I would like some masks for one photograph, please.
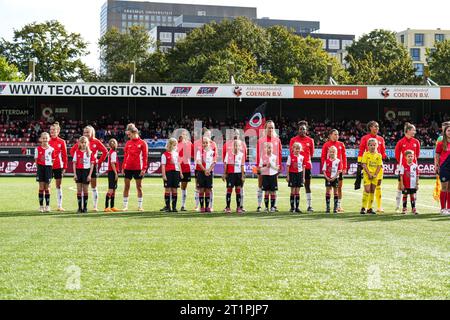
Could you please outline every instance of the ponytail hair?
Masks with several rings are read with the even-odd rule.
[[[406,122],[404,126],[404,132],[405,134],[410,130],[416,127],[412,124],[408,122]]]

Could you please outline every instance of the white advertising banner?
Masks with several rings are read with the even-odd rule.
[[[368,87],[368,99],[397,100],[441,100],[441,89],[438,87],[412,87],[402,86],[398,87],[390,86],[381,86],[377,87]]]

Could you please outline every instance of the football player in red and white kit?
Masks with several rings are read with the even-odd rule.
[[[291,207],[290,212],[302,213],[299,208],[300,196],[300,188],[304,186],[305,170],[304,158],[301,154],[302,146],[299,142],[295,142],[292,147],[293,149],[289,156],[286,164],[287,168],[286,167],[287,174],[286,178],[288,185],[291,189],[290,199],[290,203]]]
[[[125,183],[123,197],[123,211],[128,211],[128,199],[131,181],[131,179],[135,178],[138,200],[138,211],[143,212],[143,201],[142,180],[146,173],[148,166],[148,146],[146,142],[140,138],[139,131],[133,123],[127,125],[126,132],[129,139],[126,144],[124,149],[123,172],[125,176]]]
[[[203,149],[203,138],[205,137],[209,139],[210,141],[210,148],[216,152],[217,154],[217,146],[215,142],[211,139],[212,135],[211,131],[209,129],[205,128],[203,130],[203,134],[202,138],[198,139],[199,140],[194,141],[193,148],[193,154],[194,158],[195,158],[199,150],[202,151]],[[196,187],[195,194],[195,211],[200,211],[200,206],[199,189]],[[197,186],[197,178],[198,174],[201,170],[199,165],[197,164],[196,163],[195,172],[196,186]],[[210,193],[210,202],[209,207],[212,212],[213,192],[212,190]]]
[[[419,188],[419,176],[418,165],[413,162],[414,158],[414,151],[410,150],[406,150],[404,154],[406,159],[405,165],[401,166],[399,171],[400,177],[400,184],[403,191],[403,207],[402,214],[406,214],[407,210],[407,206],[408,194],[410,195],[410,199],[412,211],[412,213],[417,214],[416,205],[416,193]]]
[[[117,151],[118,143],[116,139],[110,139],[108,144],[109,144],[110,149],[108,153],[108,191],[106,195],[105,204],[105,212],[116,212],[121,211],[115,207],[115,192],[117,189],[118,178],[118,174],[120,171],[120,164]]]
[[[61,188],[62,178],[67,168],[68,162],[67,149],[65,140],[59,137],[60,129],[59,123],[56,122],[50,126],[50,138],[49,145],[54,148],[55,156],[55,160],[53,164],[53,177],[55,180],[56,189],[57,193],[57,199],[58,211],[65,211],[62,206],[63,197],[63,193]]]
[[[263,133],[262,131],[262,137],[259,137],[256,147],[256,153],[257,157],[256,162],[258,177],[258,184],[257,201],[258,203],[257,212],[261,212],[261,208],[263,197],[263,175],[261,171],[260,161],[265,154],[265,146],[269,144],[271,145],[271,151],[276,159],[276,163],[280,173],[281,168],[282,158],[282,145],[281,141],[277,136],[275,129],[274,121],[270,120],[265,123],[265,128]],[[273,193],[274,203],[272,207],[275,212],[279,212],[276,205],[276,197]],[[272,177],[271,179],[277,179],[278,175],[277,173],[276,177]]]
[[[224,145],[223,147],[222,158],[223,156],[223,161],[225,161],[225,155],[228,153],[232,153],[234,145],[234,141],[239,141],[240,150],[243,154],[244,158],[244,164],[247,158],[247,146],[245,142],[246,141],[241,140],[241,134],[239,129],[234,128],[230,131],[231,135],[230,139],[227,138],[227,140]],[[239,189],[241,194],[240,197],[240,205],[241,203],[240,211],[245,212],[244,205],[244,190],[245,178],[242,182],[242,186]],[[228,129],[227,132],[228,134]]]
[[[314,154],[314,140],[307,135],[308,131],[308,123],[305,121],[301,121],[297,124],[299,125],[298,135],[292,138],[289,145],[290,150],[292,150],[292,146],[296,141],[302,145],[302,155],[304,156],[305,170],[305,187],[307,203],[307,212],[314,212],[312,205],[312,200],[311,187],[310,189],[311,182],[312,158]]]
[[[333,188],[334,200],[334,206],[333,213],[337,213],[338,203],[338,180],[339,176],[343,169],[342,162],[337,156],[337,149],[334,145],[328,148],[327,159],[324,161],[322,169],[325,178],[326,194],[326,213],[330,213],[330,209],[331,191]]]
[[[246,158],[244,152],[242,152],[242,142],[236,139],[232,141],[233,145],[232,149],[230,151],[228,145],[224,150],[224,168],[225,168],[224,172],[223,179],[226,183],[227,190],[226,195],[226,204],[225,213],[231,213],[231,200],[233,188],[235,188],[236,195],[237,213],[242,214],[243,213],[241,201],[241,189],[245,180],[245,167],[244,167]]]
[[[345,212],[341,206],[342,200],[343,174],[346,174],[347,170],[347,161],[346,150],[345,146],[342,142],[338,141],[339,137],[339,131],[335,129],[332,129],[329,134],[329,139],[323,146],[321,156],[321,167],[322,167],[327,157],[329,148],[333,146],[336,147],[337,153],[337,158],[341,161],[342,165],[342,170],[339,175],[338,182],[338,199],[337,212]]]
[[[187,130],[183,130],[179,138],[178,143],[178,149],[179,155],[181,162],[181,171],[183,176],[181,180],[181,195],[182,195],[180,211],[186,211],[185,206],[186,206],[187,192],[187,188],[188,184],[191,180],[191,160],[194,156],[194,148],[192,142],[188,138],[188,134]]]
[[[162,154],[161,159],[161,166],[162,176],[164,183],[165,193],[164,197],[165,201],[165,212],[177,212],[176,205],[177,207],[177,202],[178,194],[177,190],[180,185],[180,181],[183,176],[181,169],[181,160],[179,156],[178,147],[178,142],[174,137],[168,140],[166,147],[166,151]],[[172,203],[172,209],[170,204]]]
[[[199,191],[199,195],[200,209],[201,212],[212,212],[211,208],[209,204],[211,197],[211,193],[213,186],[213,172],[215,165],[217,161],[217,155],[216,151],[212,147],[211,139],[207,137],[203,137],[203,142],[202,149],[197,151],[196,158],[196,163],[198,167],[197,181],[196,184]]]
[[[354,189],[359,189],[363,176],[362,165],[361,163],[364,153],[368,151],[368,141],[373,138],[377,140],[378,144],[377,151],[382,157],[382,160],[386,160],[387,158],[385,141],[384,138],[378,135],[379,131],[379,126],[378,122],[374,121],[370,121],[367,126],[369,133],[362,137],[361,139],[358,156],[357,182],[355,182],[355,186],[359,186]],[[375,199],[377,204],[377,208],[376,212],[381,213],[385,211],[382,207],[382,191],[381,186],[383,178],[383,168],[379,171],[377,187],[376,185],[375,190]]]
[[[398,170],[406,164],[406,160],[405,153],[408,150],[412,150],[414,153],[414,157],[413,162],[418,164],[418,158],[420,154],[420,142],[416,139],[414,137],[416,133],[416,129],[414,125],[408,122],[406,122],[404,128],[405,136],[397,142],[395,149],[395,154],[396,160],[398,164]],[[399,177],[398,188],[396,200],[396,212],[400,214],[400,205],[402,198],[402,193],[400,175]]]
[[[440,194],[441,214],[446,215],[450,215],[450,126],[446,126],[443,131],[443,136],[442,141],[439,141],[436,147],[435,162],[436,174],[438,174],[440,179],[442,188]]]
[[[96,212],[98,211],[98,201],[97,178],[98,174],[102,164],[106,159],[108,152],[107,148],[103,144],[100,140],[96,139],[95,134],[95,129],[91,126],[86,126],[83,131],[83,136],[89,139],[89,147],[92,153],[95,160],[94,167],[92,174],[90,183],[92,191],[93,199],[93,211]],[[70,152],[73,158],[74,151],[78,148],[78,143],[71,148]],[[98,159],[98,155],[99,151],[101,154],[100,159]]]
[[[88,187],[91,180],[96,159],[93,152],[90,149],[89,144],[89,140],[86,136],[82,136],[79,140],[76,149],[73,154],[73,161],[74,179],[76,183],[77,189],[78,213],[87,213],[88,191]]]
[[[41,145],[35,149],[35,160],[37,168],[37,175],[36,179],[39,184],[39,194],[40,212],[50,212],[50,186],[52,175],[52,169],[55,158],[54,148],[49,145],[50,135],[46,132],[42,132],[40,139]],[[44,196],[45,198],[45,208],[44,205]]]

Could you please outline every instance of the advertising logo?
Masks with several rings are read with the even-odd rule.
[[[14,161],[12,162],[8,162],[5,170],[5,173],[9,174],[10,173],[14,172],[19,165],[19,161]]]
[[[380,95],[386,99],[389,98],[390,94],[390,90],[386,88],[382,88],[380,91]]]
[[[2,84],[0,84],[0,93],[1,95],[6,87],[6,85]]]
[[[187,96],[190,92],[192,88],[193,87],[174,87],[171,93],[171,96]]]
[[[241,97],[243,92],[243,91],[242,87],[236,86],[233,90],[233,94],[237,97]]]
[[[218,89],[218,87],[200,87],[197,93],[197,96],[214,96]]]
[[[159,162],[151,162],[149,165],[149,167],[147,171],[148,174],[158,173],[157,172],[160,168],[161,167],[161,163]]]

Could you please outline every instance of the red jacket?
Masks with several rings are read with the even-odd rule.
[[[94,138],[89,140],[89,147],[92,153],[95,160],[95,164],[96,164],[100,167],[102,163],[106,160],[108,154],[108,150],[107,149],[100,140]],[[73,157],[76,150],[78,150],[78,142],[71,148],[70,153],[72,157]],[[98,158],[98,154],[99,150],[102,154],[100,158],[99,160]]]
[[[299,142],[302,146],[302,151],[301,153],[304,157],[304,161],[305,169],[307,170],[311,170],[312,168],[312,160],[311,160],[314,154],[314,141],[311,137],[305,136],[306,137],[295,136],[290,140],[289,149],[291,156],[293,155],[292,151],[292,147],[294,143]]]
[[[65,140],[62,139],[58,137],[54,138],[50,138],[49,144],[54,150],[55,156],[55,160],[53,164],[53,169],[67,169],[68,162],[67,149]]]
[[[143,140],[139,138],[135,138],[128,141],[125,146],[124,151],[123,170],[137,170],[141,171],[143,170],[147,170],[148,164],[148,147],[147,143]]]
[[[181,165],[181,169],[182,173],[187,173],[191,171],[191,166],[190,168],[191,160],[194,156],[194,148],[192,142],[188,141],[185,142],[179,142],[177,148],[179,155]]]
[[[341,162],[343,171],[347,170],[347,163],[346,150],[345,146],[342,142],[338,141],[331,141],[331,140],[326,142],[323,146],[321,156],[321,169],[327,157],[329,148],[333,146],[337,148],[337,157]]]
[[[410,150],[414,151],[414,158],[413,162],[416,163],[418,158],[420,154],[420,143],[417,139],[413,138],[410,138],[404,137],[398,141],[396,146],[395,149],[395,157],[396,159],[398,164],[404,166],[407,162],[405,156],[405,151]]]

